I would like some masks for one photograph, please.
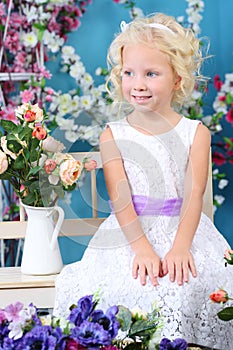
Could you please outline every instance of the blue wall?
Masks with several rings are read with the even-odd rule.
[[[113,0],[93,0],[91,5],[87,6],[87,11],[81,19],[81,27],[75,32],[70,34],[66,44],[74,46],[82,61],[85,65],[86,69],[94,78],[96,68],[100,66],[106,67],[106,56],[108,47],[114,37],[114,33],[119,32],[119,24],[121,20],[130,21],[129,11],[123,7],[125,6],[114,3]],[[232,71],[233,65],[233,37],[231,28],[232,24],[233,3],[232,0],[205,0],[205,9],[203,13],[203,19],[201,22],[201,36],[209,38],[210,44],[210,54],[213,55],[205,66],[205,74],[211,77],[218,73],[224,79],[224,74]],[[226,198],[225,202],[215,215],[215,224],[233,247],[233,238],[231,226],[231,218],[233,206],[233,199],[231,195],[233,192],[233,181],[232,166],[228,165],[219,170],[226,171],[230,184],[221,192]],[[143,9],[145,15],[155,12],[163,12],[176,17],[184,14],[188,3],[184,0],[137,0],[135,5]],[[66,91],[73,87],[73,82],[67,77],[64,81],[64,74],[59,72],[59,66],[57,62],[53,62],[48,64],[54,75],[51,85],[58,86],[63,90]],[[208,94],[206,110],[211,113],[211,107],[215,93],[213,89]],[[224,124],[224,131],[225,135],[232,136],[232,127],[228,124]],[[100,78],[96,76],[96,83],[98,84],[102,82]],[[63,248],[64,255],[67,255],[67,249]],[[73,255],[69,250],[69,257]]]

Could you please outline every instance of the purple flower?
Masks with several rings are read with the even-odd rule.
[[[36,326],[27,333],[25,335],[22,340],[22,349],[26,349],[37,348],[38,345],[38,349],[45,350],[55,350],[57,343],[57,339],[53,334],[53,330],[51,326]]]
[[[110,333],[103,328],[103,326],[95,322],[83,321],[81,325],[76,327],[72,329],[72,338],[76,340],[80,345],[88,347],[93,347],[93,348],[97,347],[101,345],[110,345],[112,339]]]
[[[118,307],[116,306],[112,306],[106,311],[106,315],[102,310],[97,310],[92,313],[92,322],[96,322],[103,326],[104,330],[108,331],[112,339],[114,339],[118,332],[120,324],[119,323],[116,317],[116,315],[118,312]]]
[[[77,307],[75,307],[72,309],[68,318],[71,322],[75,324],[75,326],[80,326],[83,321],[88,319],[89,315],[90,316],[94,309],[97,303],[93,302],[93,296],[91,295],[81,298],[78,302]]]
[[[159,350],[186,350],[188,348],[188,344],[184,339],[180,338],[178,338],[173,341],[170,340],[166,338],[163,338],[160,343],[159,346]]]

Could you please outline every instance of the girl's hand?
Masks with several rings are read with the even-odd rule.
[[[163,275],[169,274],[170,281],[172,282],[176,281],[178,285],[182,285],[184,281],[186,284],[189,280],[189,272],[191,272],[192,276],[196,278],[197,274],[196,269],[192,253],[188,250],[185,250],[181,248],[175,248],[173,247],[165,256],[162,263],[162,267]]]
[[[158,282],[157,278],[163,276],[162,269],[162,263],[160,258],[155,254],[153,250],[150,252],[141,252],[135,255],[134,259],[133,264],[132,272],[133,278],[137,279],[139,275],[140,277],[140,281],[142,285],[146,285],[146,276],[148,275],[152,284],[157,287],[158,283]]]

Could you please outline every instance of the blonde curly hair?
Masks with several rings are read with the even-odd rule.
[[[121,86],[122,56],[122,52],[125,45],[130,44],[141,44],[149,47],[158,49],[169,57],[170,63],[175,75],[181,76],[180,89],[174,92],[172,103],[173,106],[181,106],[184,101],[192,92],[196,81],[205,79],[200,72],[201,65],[203,61],[202,52],[200,42],[195,36],[191,29],[185,28],[178,23],[175,18],[158,12],[157,14],[143,18],[137,18],[126,26],[125,30],[117,35],[111,44],[109,48],[107,59],[108,65],[110,69],[110,74],[107,83],[108,91],[115,102],[123,102],[123,98]],[[163,24],[168,30],[149,26],[154,23]]]

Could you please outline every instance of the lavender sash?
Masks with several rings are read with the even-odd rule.
[[[133,195],[132,198],[135,210],[137,214],[137,215],[144,216],[176,216],[180,214],[180,210],[182,205],[183,198],[158,199],[154,198],[145,196],[143,195]],[[112,201],[109,201],[110,207],[113,212],[113,206],[111,202]]]

